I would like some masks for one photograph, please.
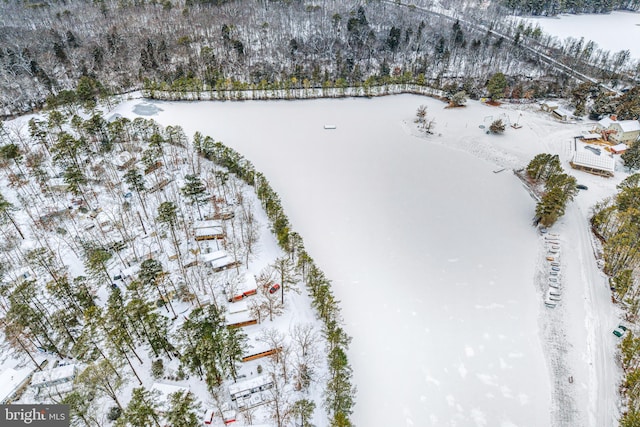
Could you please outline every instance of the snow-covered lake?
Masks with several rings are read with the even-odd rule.
[[[623,50],[629,50],[633,58],[640,59],[640,20],[640,13],[616,11],[609,14],[588,14],[576,15],[564,14],[557,17],[543,17],[527,18],[528,21],[539,24],[544,32],[562,39],[569,37],[579,39],[583,37],[587,40],[594,40],[600,49],[608,50],[613,53]]]
[[[534,202],[511,172],[493,173],[497,165],[412,135],[414,111],[422,102],[433,106],[443,137],[431,136],[438,142],[446,141],[447,127],[455,128],[458,141],[473,143],[487,136],[477,128],[487,114],[486,107],[475,103],[464,112],[442,109],[443,104],[423,97],[405,95],[375,99],[326,100],[228,103],[154,103],[160,110],[151,117],[166,125],[181,124],[189,136],[198,130],[240,151],[264,172],[280,195],[294,227],[304,238],[308,251],[334,282],[335,293],[341,301],[347,331],[353,336],[350,358],[358,391],[354,420],[360,426],[496,426],[549,425],[550,380],[539,336],[539,314],[543,306],[533,284],[538,238],[531,224]],[[133,108],[145,114],[153,111],[134,100],[119,106],[117,112],[134,118]],[[324,130],[323,125],[336,124],[335,130]]]

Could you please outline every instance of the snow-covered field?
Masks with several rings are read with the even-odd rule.
[[[353,422],[360,426],[602,426],[615,424],[618,372],[614,357],[616,340],[610,331],[617,319],[604,278],[595,266],[587,222],[589,206],[613,192],[623,173],[609,180],[570,170],[567,163],[573,136],[588,128],[588,124],[560,124],[534,106],[492,107],[473,102],[463,109],[445,109],[442,102],[419,96],[405,95],[372,99],[251,102],[152,102],[136,99],[125,102],[112,111],[132,118],[142,114],[165,125],[181,125],[189,136],[198,130],[238,150],[268,177],[274,189],[278,191],[295,230],[303,235],[307,249],[331,280],[342,307],[347,330],[353,337],[349,355],[358,392]],[[535,203],[510,169],[524,166],[536,153],[558,153],[566,169],[590,188],[581,192],[552,232],[559,234],[564,294],[555,310],[543,305],[547,270],[544,240],[531,225]],[[429,105],[429,115],[436,118],[436,135],[426,137],[418,133],[412,119],[419,104]],[[479,127],[499,118],[522,125],[518,130],[508,127],[503,136],[486,135]],[[335,124],[337,129],[325,130],[324,124]]]
[[[585,14],[577,15],[563,14],[556,17],[530,17],[525,20],[539,25],[544,32],[562,39],[570,37],[577,39],[584,37],[586,41],[591,40],[597,43],[598,47],[613,53],[623,50],[629,50],[633,58],[640,59],[640,45],[637,41],[640,37],[640,13],[621,11],[616,11],[609,14]]]

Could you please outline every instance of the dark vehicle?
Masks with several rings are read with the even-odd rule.
[[[588,190],[588,187],[585,185],[579,184],[575,186],[577,187],[575,188],[582,190]]]
[[[272,294],[276,292],[280,289],[280,285],[279,284],[275,284],[269,289],[269,293]]]
[[[618,325],[618,327],[613,330],[613,334],[618,337],[622,337],[625,333],[627,330],[627,328],[626,327],[622,325]]]

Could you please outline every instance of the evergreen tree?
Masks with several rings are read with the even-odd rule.
[[[142,196],[142,192],[145,191],[145,186],[144,177],[135,166],[127,171],[124,175],[124,179],[128,186],[130,190],[135,192],[142,207],[146,219],[148,216],[145,204]]]
[[[206,191],[206,189],[200,178],[197,176],[192,174],[188,174],[184,176],[185,180],[185,185],[181,189],[181,193],[191,201],[197,208],[199,217],[202,218],[200,207],[204,202],[203,197]]]
[[[182,345],[181,360],[190,371],[204,378],[209,390],[213,392],[222,382],[223,378],[228,374],[235,372],[235,363],[240,361],[246,337],[239,329],[230,329],[226,327],[223,313],[214,305],[210,305],[204,308],[196,308],[180,327],[180,333],[178,337]]]
[[[25,238],[21,230],[18,226],[10,212],[17,209],[0,193],[0,224],[3,224],[4,220],[10,221],[19,234],[22,239]]]
[[[506,126],[502,120],[503,119],[498,119],[494,121],[490,125],[489,129],[491,133],[496,134],[502,134],[504,131]]]
[[[629,147],[621,156],[625,166],[626,167],[631,170],[636,170],[640,169],[640,142],[636,142]]]
[[[168,425],[174,427],[201,427],[201,421],[200,415],[201,411],[201,406],[192,393],[188,391],[184,392],[180,392],[169,395],[169,409],[165,412],[164,416]]]
[[[489,80],[487,84],[487,89],[489,93],[490,98],[494,101],[498,100],[504,97],[504,93],[507,86],[507,80],[504,74],[500,72],[493,75]]]
[[[291,409],[291,411],[294,417],[299,420],[299,424],[296,424],[302,427],[313,427],[309,420],[310,420],[312,416],[315,409],[315,403],[307,399],[302,399],[295,402],[294,403]]]
[[[153,395],[149,391],[142,387],[138,387],[133,389],[131,400],[121,416],[114,425],[117,427],[159,427],[161,426],[158,414],[159,405]]]

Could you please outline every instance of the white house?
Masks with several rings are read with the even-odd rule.
[[[630,145],[637,141],[640,135],[640,122],[636,120],[625,120],[621,121],[615,121],[609,125],[609,129],[615,131],[610,136],[611,141],[619,143],[624,143]]]
[[[618,121],[615,116],[610,117],[606,117],[598,121],[594,129],[597,132],[603,135],[605,140],[606,139],[616,143],[623,143],[630,145],[639,139],[640,135],[640,122],[636,120],[626,120]]]
[[[270,375],[260,375],[241,381],[239,381],[229,386],[229,391],[232,401],[235,401],[239,407],[251,406],[255,406],[254,403],[263,403],[263,399],[260,399],[260,402],[252,402],[252,397],[255,395],[272,388],[273,386],[273,380]]]
[[[79,371],[78,365],[74,364],[68,364],[34,373],[30,385],[35,391],[36,396],[43,398],[50,396],[61,395],[71,392],[73,389],[73,381],[76,377]]]

